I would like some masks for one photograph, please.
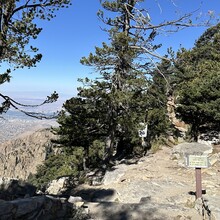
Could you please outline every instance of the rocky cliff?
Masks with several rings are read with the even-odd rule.
[[[53,151],[53,143],[51,143],[51,139],[56,137],[52,133],[49,128],[47,128],[42,130],[38,130],[31,134],[25,135],[19,138],[5,142],[0,145],[0,176],[10,177],[13,178],[26,179],[30,173],[36,173],[36,167],[43,162],[46,158],[49,152]]]

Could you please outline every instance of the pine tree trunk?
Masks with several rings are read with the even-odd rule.
[[[113,130],[112,129],[111,133],[107,139],[106,144],[106,160],[109,161],[110,161],[111,157],[112,158],[114,150],[115,135],[115,131]]]
[[[197,123],[193,123],[191,128],[191,132],[192,138],[194,142],[198,142],[199,132],[199,125],[198,127]]]

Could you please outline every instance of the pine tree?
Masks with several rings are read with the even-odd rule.
[[[178,103],[177,112],[182,119],[182,120],[191,125],[191,134],[194,140],[198,140],[199,134],[204,130],[211,129],[213,128],[219,130],[220,114],[220,24],[217,25],[208,29],[196,42],[194,47],[190,50],[182,49],[178,54],[176,66],[179,71],[176,75],[175,73],[177,85],[176,87],[177,103]]]
[[[157,68],[153,69],[152,74],[151,72],[152,77],[148,91],[148,101],[149,105],[147,114],[147,118],[150,142],[152,140],[156,141],[159,138],[163,136],[166,137],[170,134],[172,133],[172,121],[169,120],[167,109],[167,100],[170,94],[171,88],[171,78],[173,71],[173,66],[171,61],[163,60],[157,66]]]
[[[115,149],[117,156],[130,154],[136,145],[141,145],[141,140],[138,134],[138,129],[143,129],[143,125],[147,123],[147,111],[152,108],[150,100],[153,96],[148,93],[151,86],[151,78],[152,68],[155,67],[154,58],[170,61],[167,57],[162,57],[154,52],[162,45],[154,45],[153,41],[163,27],[172,26],[173,30],[182,26],[186,26],[186,24],[190,15],[185,15],[175,21],[169,21],[155,25],[151,21],[148,11],[140,8],[140,4],[143,0],[118,0],[116,1],[101,1],[104,11],[99,10],[98,15],[100,19],[105,25],[103,29],[108,33],[109,39],[109,44],[104,42],[101,47],[95,47],[95,52],[81,59],[81,64],[94,67],[96,72],[100,74],[97,78],[89,79],[81,79],[82,87],[78,88],[78,96],[66,102],[64,106],[64,111],[59,118],[60,128],[55,131],[60,135],[63,146],[83,146],[88,157],[89,148],[92,146],[94,141],[98,140],[104,143],[106,154],[105,158],[110,159],[113,155]],[[110,14],[108,18],[105,13]],[[162,76],[161,72],[156,73]],[[190,27],[190,20],[188,24]]]
[[[111,45],[104,43],[102,48],[96,47],[95,54],[91,54],[88,58],[82,58],[81,62],[86,65],[94,66],[100,71],[101,79],[88,80],[90,79],[81,80],[85,87],[79,88],[79,93],[80,99],[76,98],[72,98],[73,104],[71,106],[69,100],[64,106],[68,113],[71,111],[71,115],[77,115],[81,121],[77,123],[77,119],[73,119],[75,127],[73,125],[74,135],[78,140],[82,139],[78,137],[86,137],[83,142],[87,140],[86,146],[91,145],[91,141],[98,139],[103,140],[106,144],[108,158],[112,156],[114,148],[120,143],[120,147],[121,151],[131,148],[131,143],[134,143],[138,138],[138,133],[139,123],[144,121],[146,110],[146,93],[148,86],[148,81],[145,73],[141,67],[136,68],[132,61],[137,57],[138,51],[130,48],[129,46],[135,43],[139,39],[136,37],[132,38],[129,33],[130,29],[129,27],[130,19],[124,5],[117,7],[115,3],[106,3],[102,6],[116,12],[123,14],[113,20],[108,20],[109,24],[113,24],[117,21],[125,24],[123,25],[117,25],[109,31]],[[76,100],[80,100],[80,105],[75,105]],[[83,109],[80,114],[76,112],[79,108]],[[80,129],[76,128],[79,123],[83,126]],[[78,142],[74,137],[75,144]],[[77,130],[81,134],[76,134]],[[101,11],[98,15],[102,16]],[[68,125],[65,123],[64,128]],[[71,110],[68,108],[70,105]]]

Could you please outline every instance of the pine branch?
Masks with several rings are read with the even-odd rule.
[[[31,105],[29,104],[24,104],[16,101],[10,97],[1,93],[0,92],[0,97],[1,97],[5,100],[2,104],[0,108],[0,114],[5,113],[11,108],[11,107],[28,116],[39,119],[50,119],[57,118],[58,116],[58,112],[54,113],[52,114],[54,115],[48,115],[38,112],[32,112],[21,109],[20,107],[29,107],[33,108],[42,106],[42,105],[54,102],[58,99],[58,95],[55,91],[51,96],[47,96],[47,97],[42,103],[38,104]]]

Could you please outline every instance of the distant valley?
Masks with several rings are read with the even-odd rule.
[[[37,130],[43,128],[45,128],[53,126],[57,126],[57,123],[55,119],[51,120],[41,120],[32,118],[25,115],[21,113],[13,111],[9,111],[8,113],[1,118],[0,119],[0,127],[1,125],[0,134],[0,143],[4,143],[4,142],[9,140],[14,139],[23,135],[32,133]]]
[[[58,125],[56,121],[56,119],[44,119],[42,120],[30,117],[20,112],[13,109],[10,109],[7,113],[0,115],[0,128],[1,126],[0,133],[0,143],[3,143],[8,140],[14,139],[21,136],[22,135],[33,133],[33,132],[42,128],[45,128]],[[39,112],[50,115],[61,110],[63,104],[65,100],[63,99],[59,99],[58,101],[54,103],[48,104],[35,108],[26,108],[23,110],[30,111]],[[19,98],[15,100],[17,101],[26,104],[38,104],[42,102],[44,100],[41,98]]]

